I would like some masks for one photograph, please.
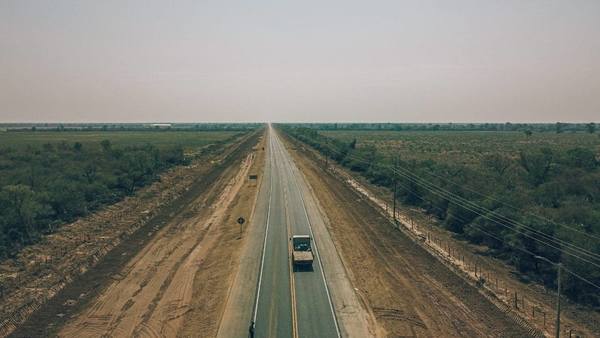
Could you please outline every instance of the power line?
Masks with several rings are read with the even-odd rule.
[[[475,223],[469,224],[474,227],[479,231],[495,239],[504,244],[508,244],[511,248],[519,250],[532,256],[539,256],[541,255],[532,252],[524,248],[517,247],[507,243],[502,239],[482,229],[480,225]],[[574,272],[566,268],[563,263],[563,269],[575,277],[579,279],[596,288],[600,289],[600,286],[594,283]],[[409,188],[405,185],[399,182],[400,185],[423,201],[426,199],[420,195],[413,190]],[[465,220],[461,217],[457,215],[453,215],[457,218],[464,222]],[[439,210],[443,210],[435,205],[433,207]],[[547,257],[543,257],[547,259]]]
[[[442,176],[432,173],[428,171],[424,170],[423,172],[428,175],[435,177],[453,185],[459,187],[477,195],[492,200],[510,208],[516,211],[528,214],[533,216],[539,219],[567,229],[571,230],[600,241],[600,237],[594,235],[571,226],[561,223],[552,220],[547,218],[533,213],[529,211],[525,211],[514,206],[506,202],[504,202],[493,197],[481,193],[467,186],[456,183]],[[344,155],[339,151],[335,151],[339,154]]]
[[[390,168],[394,173],[398,173],[405,178],[410,179],[414,183],[423,185],[425,189],[476,214],[503,226],[508,227],[496,219],[477,211],[480,210],[514,226],[519,226],[549,241],[553,244],[560,246],[565,246],[564,250],[571,250],[580,255],[586,256],[600,261],[600,255],[594,253],[586,249],[565,241],[559,238],[555,238],[529,226],[511,219],[492,210],[490,210],[440,187],[430,182],[415,175],[403,168],[404,172],[398,172],[398,167],[393,168],[379,164],[379,166]],[[561,248],[557,248],[548,243],[512,228],[508,228],[534,240],[542,243],[562,252],[564,252]],[[351,153],[350,158],[364,163],[370,163],[352,154]],[[600,266],[591,262],[590,263],[600,267]],[[574,254],[566,253],[570,255]]]
[[[533,213],[529,211],[525,211],[516,207],[509,203],[500,200],[489,195],[486,195],[473,189],[466,185],[453,182],[449,179],[426,170],[423,170],[423,173],[435,177],[444,181],[450,184],[458,187],[468,191],[482,197],[492,200],[510,208],[516,211],[525,213],[535,217],[539,219],[574,231],[593,238],[599,240],[600,240],[600,237],[594,236],[594,235],[568,225],[554,221],[545,217]]]
[[[600,268],[600,264],[598,264],[583,257],[578,256],[578,255],[557,247],[560,244],[554,243],[550,243],[526,233],[527,232],[522,232],[501,222],[494,218],[484,214],[480,212],[476,209],[472,207],[461,202],[451,201],[461,207],[470,211],[499,225],[529,238],[566,254],[579,259],[585,262],[593,265]],[[438,191],[436,191],[430,187],[424,186],[424,188],[432,193],[437,195],[450,201],[452,196],[449,197]],[[570,250],[576,251],[574,248]],[[411,180],[414,179],[406,177]],[[578,252],[576,253],[582,254]]]
[[[519,231],[513,227],[509,227],[494,219],[482,214],[476,210],[472,210],[459,200],[459,202],[453,201],[452,202],[479,215],[518,233],[531,238],[535,241],[542,243],[559,251],[600,268],[600,266],[574,254],[555,247],[541,240]],[[424,180],[429,186],[419,181],[419,177],[415,175],[416,179],[405,174],[399,172],[388,166],[395,173],[399,173],[404,177],[416,184],[421,184],[427,190],[449,201],[456,195],[442,188],[438,187],[434,184]],[[347,153],[345,154],[336,149],[333,149],[334,152],[345,157],[347,156],[360,162],[371,165],[373,164],[353,154]],[[507,244],[504,240],[481,229],[480,225],[475,223],[469,223],[469,225],[474,227],[479,231],[499,241],[500,243]],[[566,272],[588,284],[599,289],[600,286],[594,283],[570,270],[565,268]],[[511,247],[518,250],[533,256],[538,256],[538,255],[526,249],[508,244]],[[463,200],[493,214],[500,215],[495,212],[480,206],[459,196]],[[403,184],[399,184],[425,202],[425,199],[413,190],[409,189]],[[452,215],[467,224],[468,222],[458,215]],[[576,249],[570,249],[575,251],[578,249],[585,252],[586,250],[575,245],[573,245]],[[446,196],[438,191],[435,190],[436,188],[446,192]],[[590,253],[592,257],[597,258],[598,255]],[[434,205],[431,205],[435,208],[442,210],[442,209]],[[527,225],[521,224],[525,228],[529,228]],[[509,217],[501,216],[510,221]],[[374,163],[382,167],[387,167],[383,165]],[[535,229],[531,232],[538,232]],[[541,234],[548,236],[542,232]],[[553,243],[559,246],[560,244]]]
[[[453,199],[452,202],[479,215],[495,222],[503,226],[506,226],[498,222],[497,219],[515,226],[520,226],[536,235],[540,236],[556,245],[566,246],[565,249],[574,251],[581,255],[587,256],[600,261],[600,255],[594,253],[586,249],[558,238],[553,237],[541,231],[505,216],[493,210],[488,209],[474,202],[468,200],[449,191],[439,187],[428,181],[420,178],[414,174],[409,173],[405,172],[399,174],[406,178],[421,184],[427,189],[428,185],[430,192],[437,193],[431,190],[436,188],[440,196],[450,201]],[[490,216],[481,214],[479,211],[488,213],[495,217],[494,219]],[[512,228],[513,230],[518,232],[517,229]],[[536,239],[527,235],[529,237],[535,240]],[[460,201],[457,204],[456,200]]]
[[[419,184],[432,193],[478,215],[540,243],[600,268],[600,265],[578,255],[583,255],[595,260],[600,260],[600,256],[576,245],[567,242],[560,239],[554,238],[536,229],[511,219],[463,198],[409,172],[403,167],[401,172],[398,167],[394,168],[380,164],[374,164],[384,167],[390,168],[393,172],[398,174],[416,184]],[[371,165],[371,163],[353,154],[343,154],[336,149],[336,153],[346,156],[357,161]],[[519,226],[551,242],[550,243],[515,229],[514,225]],[[514,227],[505,226],[501,221],[511,224]],[[565,246],[563,249],[555,246]],[[486,215],[491,214],[492,216]]]
[[[599,268],[600,268],[600,265],[585,258],[578,256],[577,254],[587,256],[593,259],[600,260],[598,256],[592,253],[587,253],[584,249],[574,245],[568,246],[565,249],[560,247],[561,243],[556,239],[554,239],[546,235],[544,240],[535,237],[525,232],[520,231],[514,227],[516,225],[520,225],[526,229],[539,235],[541,234],[537,231],[533,230],[529,227],[511,220],[505,217],[505,221],[496,213],[467,200],[456,196],[445,190],[437,187],[426,182],[427,184],[420,182],[415,178],[405,174],[401,173],[399,174],[415,183],[420,184],[427,190],[465,209],[474,213],[499,225],[516,232],[533,240],[548,246],[564,253],[580,259]],[[513,225],[512,227],[503,223],[503,221]],[[487,212],[493,215],[491,216],[488,215],[482,212]],[[566,250],[574,251],[576,254],[570,252]]]

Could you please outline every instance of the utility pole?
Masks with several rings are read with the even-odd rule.
[[[397,180],[396,173],[398,161],[396,156],[395,158],[394,161],[394,180],[393,199],[393,215],[394,223],[396,223],[396,205],[397,187]]]
[[[556,302],[557,304],[556,315],[555,336],[556,338],[560,338],[560,324],[561,302],[560,298],[561,290],[561,277],[562,263],[555,263],[542,256],[535,256],[536,259],[539,259],[547,262],[557,267],[557,298]]]
[[[561,287],[561,272],[562,264],[558,262],[557,267],[558,271],[557,272],[557,305],[556,326],[556,338],[560,338],[560,323],[561,303],[560,299]]]
[[[395,224],[396,222],[396,196],[397,184],[396,179],[394,179],[394,183],[393,198],[393,217]]]

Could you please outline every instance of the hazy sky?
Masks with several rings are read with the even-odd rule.
[[[402,122],[541,121],[600,121],[600,1],[475,0],[471,1],[323,1],[247,1],[122,1],[0,0],[0,122],[35,121],[103,122],[108,121],[395,121]]]

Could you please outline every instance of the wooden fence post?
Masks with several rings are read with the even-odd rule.
[[[546,328],[546,313],[547,312],[543,311],[543,327]]]

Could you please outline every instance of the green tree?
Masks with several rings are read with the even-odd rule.
[[[350,149],[356,149],[356,145],[357,141],[355,137],[350,143],[349,145]]]
[[[119,185],[124,189],[127,194],[132,194],[137,186],[142,185],[149,177],[153,172],[152,167],[152,161],[149,155],[142,152],[139,152],[127,155],[124,159],[121,169],[122,174],[118,177]]]
[[[88,183],[92,183],[95,180],[97,172],[97,166],[95,162],[89,162],[84,166],[83,171],[83,175],[86,179]]]
[[[72,220],[75,217],[83,215],[86,213],[86,208],[83,193],[83,187],[78,182],[61,178],[49,184],[48,189],[48,203],[53,210],[57,218],[66,221]]]
[[[488,155],[484,156],[482,163],[485,167],[489,168],[496,174],[500,176],[504,175],[505,171],[510,167],[513,162],[506,156],[499,153],[493,153]]]
[[[587,132],[591,134],[595,132],[596,128],[596,126],[594,122],[592,122],[587,124],[586,123],[586,128]]]
[[[82,143],[78,142],[75,142],[73,145],[73,150],[77,152],[81,152],[81,151],[83,147]]]
[[[22,242],[29,242],[33,239],[35,234],[34,223],[36,217],[41,210],[41,206],[36,200],[33,192],[28,186],[20,185],[8,185],[2,188],[0,195],[0,205],[4,206],[2,213],[3,217],[8,225],[12,237],[16,237]]]
[[[579,147],[571,149],[566,152],[566,158],[567,162],[570,166],[587,169],[589,170],[595,168],[597,165],[596,154],[591,149]]]
[[[541,150],[527,153],[523,152],[520,153],[520,162],[523,169],[527,172],[530,181],[535,187],[545,182],[547,178],[550,171],[553,159],[553,155],[551,150],[546,148]]]
[[[111,149],[111,142],[107,139],[100,141],[100,143],[102,148],[104,152],[109,152]]]

